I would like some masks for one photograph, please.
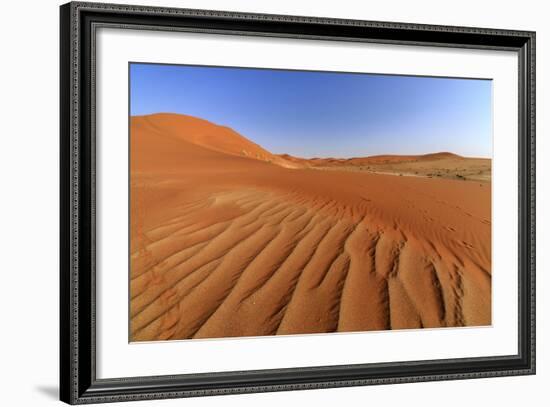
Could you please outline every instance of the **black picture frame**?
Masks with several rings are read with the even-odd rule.
[[[486,377],[535,374],[535,32],[320,18],[106,4],[71,2],[60,7],[60,252],[60,397],[63,402],[75,404],[260,392]],[[95,76],[95,57],[94,38],[96,27],[115,26],[129,29],[168,30],[262,36],[332,40],[515,51],[519,58],[519,165],[518,169],[519,191],[519,255],[518,272],[519,324],[518,353],[514,355],[420,361],[296,368],[287,369],[103,379],[96,379],[95,308]]]

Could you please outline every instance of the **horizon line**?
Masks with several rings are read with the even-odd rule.
[[[384,153],[371,155],[343,157],[337,156],[315,156],[307,157],[285,153],[275,153],[254,141],[247,136],[244,135],[230,126],[224,124],[220,124],[204,118],[183,113],[175,112],[160,111],[155,113],[140,114],[132,115],[129,111],[128,118],[151,116],[158,115],[167,115],[184,116],[189,117],[209,123],[216,126],[230,129],[242,137],[266,150],[270,153],[278,156],[287,155],[294,158],[306,160],[325,159],[347,160],[363,158],[374,158],[387,156],[398,157],[403,157],[410,156],[419,157],[428,155],[449,154],[462,158],[477,159],[485,159],[492,160],[492,157],[478,156],[470,156],[462,155],[448,151],[434,151],[412,154],[406,154]]]

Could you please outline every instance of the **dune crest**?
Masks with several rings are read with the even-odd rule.
[[[171,113],[159,113],[148,115],[132,117],[131,122],[132,127],[155,133],[162,138],[168,137],[175,140],[187,142],[207,149],[226,154],[245,157],[262,161],[275,163],[284,167],[297,167],[290,162],[286,162],[283,158],[273,154],[244,137],[229,127],[218,125],[203,119],[191,116]]]
[[[397,176],[364,171],[318,170],[291,156],[275,156],[231,130],[187,116],[153,115],[131,118],[131,211],[130,340],[135,341],[339,332],[436,327],[477,326],[491,324],[491,183],[459,179]],[[427,158],[424,162],[459,160],[445,154]],[[239,154],[242,149],[254,153],[250,156]]]

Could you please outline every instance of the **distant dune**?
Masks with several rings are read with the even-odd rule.
[[[447,163],[438,167],[443,171],[452,163],[473,160],[447,153],[402,157],[390,156],[344,159],[307,159],[273,154],[230,129],[197,118],[171,114],[131,117],[131,227],[130,340],[135,341],[338,332],[433,327],[477,326],[491,324],[491,177],[480,182],[452,176],[435,176],[425,173],[426,163]],[[423,172],[417,176],[399,176],[395,166],[405,168]]]
[[[319,169],[332,170],[363,171],[380,174],[448,178],[453,179],[472,180],[487,182],[491,180],[491,159],[463,157],[449,152],[440,152],[421,155],[381,155],[364,157],[344,158],[312,158],[308,159],[291,156],[287,154],[280,155],[285,161],[293,163],[298,166]]]

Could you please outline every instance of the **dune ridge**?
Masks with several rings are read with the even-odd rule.
[[[214,151],[236,156],[242,156],[279,165],[285,167],[296,167],[295,164],[269,152],[257,144],[244,137],[229,127],[217,125],[204,119],[186,115],[163,113],[132,117],[132,128],[146,129],[162,136],[171,138],[175,141],[185,142]]]
[[[131,119],[131,204],[130,341],[251,336],[487,325],[491,323],[491,244],[490,183],[438,178],[408,177],[349,171],[322,171],[304,166],[293,166],[269,160],[273,155],[225,128],[184,118],[153,115]],[[265,158],[238,154],[243,149],[260,154]]]
[[[491,182],[491,160],[486,158],[479,158],[465,157],[448,152],[439,152],[419,155],[379,155],[364,157],[340,158],[311,158],[307,159],[284,154],[279,156],[286,161],[291,162],[300,167],[328,170],[337,170],[358,171],[390,175],[427,177],[431,178],[438,177],[451,179],[472,180],[482,182]]]

